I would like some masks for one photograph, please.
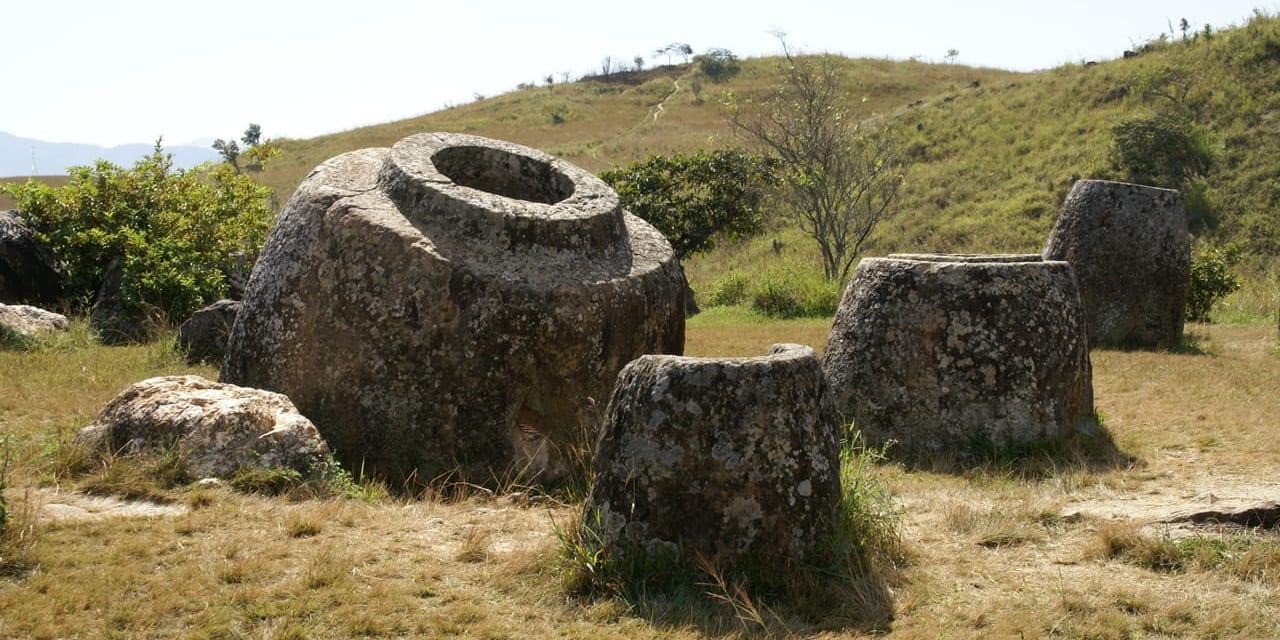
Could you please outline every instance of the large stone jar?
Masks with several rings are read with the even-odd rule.
[[[889,453],[907,459],[939,456],[966,459],[1003,451],[1011,452],[1060,439],[1093,421],[1091,370],[1083,309],[1070,265],[1061,261],[1044,261],[1037,255],[895,255],[861,260],[847,288],[828,337],[822,362],[840,413],[873,445],[894,441]]]
[[[1092,345],[1177,347],[1181,341],[1190,274],[1190,250],[1186,215],[1181,195],[1177,190],[1098,180],[1076,181],[1063,205],[1041,255],[1047,260],[1065,260],[1074,266],[1088,320],[1090,340]]]
[[[702,556],[725,566],[753,556],[763,565],[804,559],[828,539],[839,497],[838,423],[821,368],[811,348],[799,345],[774,345],[766,357],[720,359],[646,355],[629,364],[619,375],[596,452],[595,474],[582,519],[584,544],[603,548],[611,558],[637,553],[657,557],[681,553],[686,562]]]
[[[321,164],[303,181],[276,221],[252,274],[227,349],[221,380],[283,392],[313,421],[345,465],[392,481],[428,481],[449,473],[480,481],[517,474],[553,476],[563,470],[562,448],[583,443],[591,403],[608,397],[619,369],[642,353],[681,353],[684,333],[680,271],[667,240],[650,225],[621,209],[617,195],[599,179],[573,165],[532,149],[475,136],[436,133],[409,136],[393,146],[346,153]]]

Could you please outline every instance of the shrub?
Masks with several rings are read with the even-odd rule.
[[[652,224],[668,238],[678,260],[711,250],[720,240],[747,237],[757,234],[763,229],[762,211],[765,194],[774,165],[766,159],[737,149],[721,149],[710,152],[700,150],[691,154],[653,155],[643,161],[601,172],[599,176],[617,192],[624,208]]]
[[[812,272],[803,272],[793,269],[777,269],[764,273],[753,286],[750,297],[751,307],[758,312],[771,318],[780,319],[833,316],[839,306],[841,294],[838,283],[829,281]]]
[[[66,265],[67,279],[65,288],[72,310],[83,312],[90,307],[111,262],[119,259],[121,278],[118,301],[124,312],[141,318],[148,309],[158,311],[160,321],[181,322],[195,310],[225,293],[224,273],[235,271],[238,260],[254,259],[271,223],[270,190],[237,173],[230,165],[205,166],[189,171],[173,168],[171,159],[158,143],[153,151],[128,170],[100,160],[91,167],[72,167],[67,185],[56,188],[34,181],[0,187],[14,197],[25,222],[37,238],[48,245],[56,258]]]
[[[1224,247],[1202,247],[1192,259],[1190,274],[1190,283],[1185,311],[1186,320],[1194,322],[1208,322],[1212,308],[1242,286],[1240,280],[1230,269],[1240,260],[1240,250],[1232,244]]]
[[[1214,154],[1208,133],[1188,118],[1173,111],[1165,111],[1149,117],[1132,118],[1115,126],[1112,130],[1114,144],[1113,153],[1119,166],[1128,173],[1129,178],[1132,182],[1170,188],[1179,188],[1184,182],[1209,172],[1214,162]]]
[[[742,304],[747,301],[751,279],[745,274],[734,271],[730,271],[722,276],[712,284],[708,302],[709,306],[733,306]]]
[[[701,72],[713,81],[718,83],[727,80],[739,72],[740,66],[736,56],[731,50],[720,48],[713,48],[702,54],[695,56],[693,60]]]
[[[744,305],[769,318],[780,319],[823,317],[833,316],[839,305],[841,297],[840,284],[825,280],[816,272],[785,266],[750,274],[731,271],[722,276],[712,284],[706,302],[708,306],[719,307]]]

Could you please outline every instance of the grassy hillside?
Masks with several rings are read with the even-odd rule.
[[[1192,231],[1203,240],[1241,243],[1248,252],[1246,306],[1260,310],[1274,308],[1280,248],[1280,220],[1274,211],[1280,197],[1280,118],[1280,20],[1258,13],[1243,26],[1184,39],[1152,41],[1130,58],[1063,66],[1038,73],[1020,73],[945,64],[865,59],[844,60],[862,117],[887,117],[902,133],[913,161],[896,215],[874,233],[865,251],[876,256],[895,251],[1038,251],[1068,190],[1078,178],[1128,179],[1113,159],[1113,128],[1120,122],[1153,114],[1168,100],[1142,90],[1154,77],[1171,76],[1180,80],[1164,90],[1197,112],[1196,124],[1208,133],[1218,162],[1204,180],[1213,215],[1195,218]],[[411,133],[440,130],[472,133],[513,141],[547,151],[594,171],[645,158],[648,154],[738,144],[720,108],[726,94],[748,95],[775,87],[780,79],[781,58],[744,60],[741,73],[720,84],[704,80],[696,97],[692,66],[670,66],[559,85],[531,87],[415,118],[311,139],[279,141],[285,154],[263,177],[284,199],[311,168],[328,157],[356,148],[387,145]],[[688,266],[694,286],[704,295],[726,270],[816,270],[816,256],[804,237],[780,223],[773,234],[787,242],[789,255],[772,255],[771,240],[744,243],[693,259]]]
[[[1280,176],[1275,160],[1280,143],[1280,20],[1259,14],[1242,27],[1182,40],[1151,42],[1133,58],[1064,66],[1037,73],[1018,73],[945,64],[863,59],[846,60],[850,81],[864,117],[889,116],[906,135],[914,161],[896,219],[879,230],[871,248],[876,253],[912,247],[939,250],[1036,250],[1052,223],[1053,216],[1073,181],[1082,178],[1125,179],[1124,173],[1111,161],[1112,127],[1126,119],[1149,114],[1160,106],[1161,98],[1144,97],[1138,89],[1144,79],[1171,68],[1187,75],[1184,100],[1197,106],[1200,124],[1210,132],[1218,156],[1217,168],[1207,176],[1217,217],[1196,229],[1202,234],[1245,242],[1254,253],[1280,253],[1280,225],[1272,211],[1280,199]],[[725,93],[750,94],[777,85],[780,58],[744,60],[742,73],[719,85],[703,79],[699,99],[693,95],[691,66],[671,66],[560,85],[528,88],[410,119],[304,140],[280,140],[285,154],[263,177],[284,198],[310,169],[328,157],[356,148],[387,145],[411,133],[440,130],[473,133],[512,141],[548,151],[594,171],[643,158],[649,154],[736,143],[719,107]]]
[[[735,141],[719,106],[728,91],[744,94],[768,89],[778,83],[778,58],[743,60],[741,72],[722,84],[703,79],[698,96],[694,96],[692,65],[665,66],[650,70],[583,79],[575,83],[527,88],[413,118],[304,140],[277,140],[284,153],[265,173],[264,180],[282,194],[288,194],[310,169],[327,158],[353,149],[389,145],[410,134],[433,131],[452,131],[503,139],[541,149],[593,171],[641,159],[654,153],[724,146]],[[865,114],[891,113],[924,96],[937,95],[976,80],[988,84],[1014,81],[1026,74],[950,65],[860,59],[847,61],[850,78],[865,99]],[[663,105],[660,117],[653,117],[659,104]]]
[[[1196,113],[1196,124],[1208,134],[1218,162],[1205,179],[1212,216],[1196,216],[1193,233],[1208,241],[1241,243],[1250,257],[1245,266],[1258,308],[1274,309],[1280,270],[1280,166],[1280,19],[1258,13],[1241,27],[1148,43],[1130,58],[1069,65],[1033,74],[955,65],[869,59],[843,60],[861,116],[886,118],[901,130],[913,161],[896,214],[874,233],[865,252],[876,256],[895,251],[1038,251],[1069,188],[1080,178],[1128,179],[1112,158],[1113,126],[1168,106],[1166,100],[1141,89],[1157,76],[1179,78],[1164,91]],[[389,145],[413,132],[442,131],[473,133],[540,148],[595,172],[657,153],[738,144],[720,106],[726,94],[749,95],[778,85],[782,58],[745,59],[740,72],[724,83],[696,82],[693,65],[673,65],[562,84],[529,87],[417,117],[304,140],[276,140],[284,152],[261,177],[283,203],[308,171],[329,157],[358,148]],[[805,238],[778,221],[776,235],[788,241],[790,256],[772,256],[759,242],[726,248],[687,264],[695,288],[705,292],[718,274],[743,264],[806,270],[818,265]]]

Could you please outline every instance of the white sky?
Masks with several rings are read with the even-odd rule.
[[[168,145],[218,137],[238,138],[249,122],[260,123],[266,137],[307,137],[416,115],[513,89],[520,82],[539,82],[548,74],[597,72],[604,55],[628,62],[640,54],[648,65],[664,61],[652,51],[671,42],[691,43],[696,52],[724,46],[742,57],[777,54],[779,42],[768,32],[781,31],[801,50],[841,52],[847,55],[942,61],[949,48],[959,50],[957,63],[1020,70],[1047,69],[1064,63],[1113,58],[1187,19],[1197,31],[1207,22],[1216,29],[1245,22],[1257,8],[1275,15],[1278,0],[971,0],[871,0],[594,1],[362,0],[349,2],[248,0],[30,0],[7,3],[2,13],[0,131],[45,141],[102,144],[149,143],[162,134]]]

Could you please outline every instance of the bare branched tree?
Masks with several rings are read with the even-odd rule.
[[[783,179],[777,193],[782,206],[819,245],[825,277],[844,282],[862,246],[878,222],[887,217],[904,181],[905,157],[888,128],[857,118],[854,109],[855,100],[846,89],[844,68],[838,57],[827,55],[801,55],[794,52],[780,35],[785,57],[784,83],[773,93],[758,100],[735,100],[729,106],[729,117],[737,132],[762,152],[779,158]]]

